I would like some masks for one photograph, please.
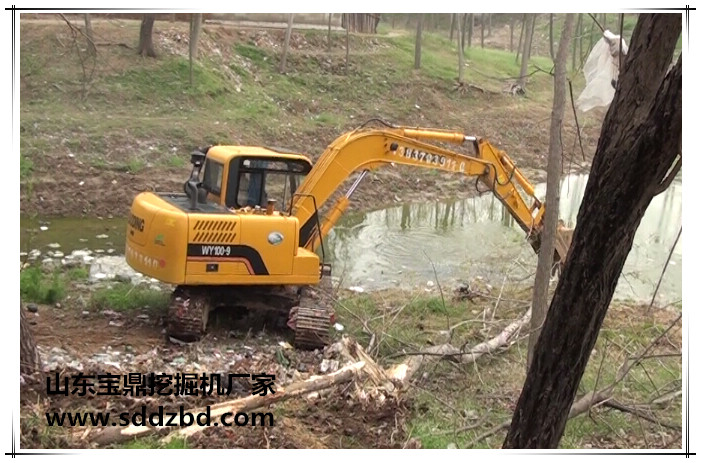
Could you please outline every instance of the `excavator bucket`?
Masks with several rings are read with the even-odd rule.
[[[567,259],[572,240],[574,229],[566,227],[563,221],[559,220],[555,235],[555,258],[553,264],[553,274],[557,271],[559,272]]]

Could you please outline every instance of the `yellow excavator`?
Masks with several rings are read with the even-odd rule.
[[[144,274],[175,286],[167,318],[167,331],[170,336],[189,342],[198,340],[205,333],[210,312],[219,307],[278,310],[286,315],[288,325],[295,331],[295,346],[302,348],[316,348],[327,344],[333,319],[332,307],[313,289],[328,279],[332,268],[325,261],[323,241],[348,206],[350,198],[366,174],[373,169],[394,164],[447,171],[476,178],[476,187],[482,192],[491,191],[504,205],[525,233],[534,250],[538,253],[545,208],[535,195],[534,187],[522,174],[507,155],[483,139],[448,130],[397,126],[378,120],[372,120],[342,135],[329,145],[314,165],[306,155],[260,146],[212,146],[194,151],[191,156],[192,170],[182,193],[142,192],[135,197],[128,220],[125,254],[129,266]],[[351,187],[328,208],[321,208],[343,183],[357,173]],[[569,244],[558,239],[554,258],[556,263],[564,262]],[[465,153],[450,150],[446,146],[459,146]]]

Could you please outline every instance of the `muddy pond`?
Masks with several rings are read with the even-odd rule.
[[[479,197],[417,204],[403,204],[370,212],[346,214],[332,231],[324,243],[325,259],[333,265],[333,275],[340,280],[342,287],[365,291],[389,288],[432,288],[439,284],[448,288],[479,277],[492,286],[533,279],[537,258],[525,240],[525,236],[499,202],[490,193]],[[682,208],[682,185],[679,179],[664,193],[654,198],[640,225],[616,292],[616,298],[646,301],[651,297],[681,226]],[[76,218],[47,219],[22,217],[21,222],[21,251],[41,260],[54,256],[59,257],[80,249],[90,249],[98,262],[100,255],[120,256],[124,248],[125,223],[123,218],[85,219]],[[661,304],[682,300],[682,238],[676,244],[656,297]],[[587,180],[585,174],[565,177],[561,189],[560,217],[570,226],[574,226]],[[545,198],[545,184],[536,187],[538,197]]]

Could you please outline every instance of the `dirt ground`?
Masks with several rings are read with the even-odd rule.
[[[153,367],[145,357],[155,355],[165,361],[187,359],[177,371],[186,373],[197,367],[200,373],[220,372],[226,357],[238,359],[227,366],[234,372],[277,374],[274,388],[314,374],[322,374],[320,367],[326,355],[318,351],[284,350],[285,366],[280,363],[280,343],[293,341],[289,330],[254,331],[230,322],[211,323],[207,336],[194,345],[177,345],[168,340],[163,333],[163,320],[157,317],[95,313],[87,315],[73,308],[39,305],[36,313],[28,314],[35,340],[40,347],[46,370],[35,383],[31,379],[23,389],[21,401],[24,415],[21,440],[23,448],[95,448],[88,440],[81,439],[83,429],[67,431],[63,428],[46,430],[44,412],[108,411],[114,414],[139,411],[142,405],[146,405],[148,414],[159,404],[171,411],[182,405],[185,410],[246,396],[251,392],[244,384],[229,396],[176,397],[169,396],[155,404],[147,398],[120,397],[92,395],[46,396],[46,378],[58,374],[71,380],[78,374],[109,374],[149,373]],[[272,412],[275,426],[259,427],[211,427],[188,440],[188,448],[401,448],[407,445],[404,422],[409,410],[406,401],[389,400],[380,405],[361,401],[347,388],[338,388],[332,393],[308,400],[290,400],[259,411]],[[118,352],[149,353],[130,360]],[[34,414],[44,424],[38,425],[26,417]],[[100,355],[103,364],[89,360]],[[105,352],[114,354],[107,362]],[[173,364],[156,363],[163,368]],[[250,352],[241,358],[240,352]],[[214,351],[214,356],[203,354]]]

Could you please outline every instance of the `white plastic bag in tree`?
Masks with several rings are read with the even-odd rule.
[[[586,86],[578,98],[576,104],[580,111],[587,111],[595,107],[604,107],[609,105],[613,98],[615,90],[612,82],[618,78],[619,54],[619,48],[625,56],[628,50],[624,39],[621,47],[620,42],[621,38],[606,29],[603,37],[597,42],[587,59],[583,70],[586,82]]]

